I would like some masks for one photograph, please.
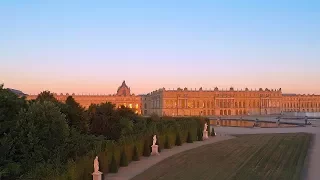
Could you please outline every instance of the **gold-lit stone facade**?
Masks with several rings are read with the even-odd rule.
[[[131,94],[130,89],[126,84],[124,80],[122,84],[119,88],[118,87],[117,93],[113,95],[87,95],[63,94],[57,95],[59,94],[54,94],[55,98],[60,101],[65,102],[68,96],[72,96],[79,104],[86,108],[87,108],[92,104],[98,104],[108,102],[112,102],[110,103],[115,104],[116,107],[121,107],[122,105],[129,108],[133,109],[137,114],[141,114],[141,97],[133,94]],[[28,98],[26,99],[36,99],[37,95],[30,95],[26,97]]]
[[[320,112],[320,95],[303,95],[297,94],[299,95],[293,94],[283,94],[282,99],[282,110],[285,112]]]
[[[283,94],[281,89],[267,89],[251,90],[247,89],[241,90],[235,90],[233,87],[228,90],[220,90],[216,88],[213,90],[203,90],[202,88],[195,90],[185,88],[183,89],[179,88],[175,90],[167,90],[163,88],[144,95],[137,95],[131,94],[130,89],[126,84],[124,80],[122,84],[118,89],[116,94],[112,95],[78,95],[72,94],[73,98],[83,106],[87,108],[92,104],[99,104],[105,102],[110,102],[116,105],[116,107],[125,106],[133,109],[137,114],[148,115],[156,114],[160,116],[234,116],[257,115],[273,115],[288,112],[304,112],[309,113],[316,112],[320,112],[320,95]],[[54,95],[59,101],[65,101],[69,95],[67,94]],[[27,99],[35,99],[37,95],[27,96]]]
[[[146,115],[157,114],[161,116],[230,116],[253,115],[266,115],[279,114],[285,112],[320,112],[320,96],[316,95],[306,95],[282,94],[281,89],[271,90],[267,89],[251,90],[247,89],[243,90],[235,90],[231,87],[230,90],[220,90],[216,88],[213,90],[204,90],[201,88],[198,90],[190,90],[186,88],[183,89],[179,88],[176,90],[167,90],[163,88],[142,96],[142,112]]]

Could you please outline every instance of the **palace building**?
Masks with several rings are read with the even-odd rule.
[[[124,106],[133,109],[137,114],[141,114],[141,97],[134,94],[132,94],[130,89],[126,84],[124,80],[122,84],[117,90],[117,93],[112,95],[80,95],[70,94],[72,95],[67,94],[63,94],[57,95],[59,94],[54,94],[54,95],[57,100],[65,102],[68,96],[72,96],[80,105],[86,108],[87,108],[92,104],[98,104],[108,102],[110,102],[119,108],[123,105]],[[27,96],[27,99],[36,99],[37,95],[29,95],[31,96]]]
[[[247,88],[243,90],[235,90],[233,87],[228,90],[219,90],[217,87],[212,90],[195,89],[179,88],[175,90],[167,90],[163,88],[144,95],[136,95],[132,94],[130,89],[126,84],[124,80],[122,84],[118,89],[116,94],[112,95],[79,95],[71,94],[72,97],[83,106],[87,108],[92,104],[99,104],[105,102],[112,102],[116,107],[125,106],[133,109],[136,113],[149,116],[148,115],[156,114],[160,116],[234,116],[257,115],[274,115],[289,112],[300,112],[311,113],[320,112],[320,95],[283,94],[281,89],[268,89],[250,90]],[[59,101],[65,101],[69,94],[54,95]],[[27,99],[35,99],[37,95],[27,96]]]
[[[201,88],[197,90],[190,90],[186,88],[183,89],[179,88],[176,90],[167,90],[163,88],[142,96],[142,109],[144,115],[150,115],[154,113],[161,116],[233,116],[256,115],[273,115],[288,112],[320,112],[320,95],[307,95],[285,94],[282,93],[281,89],[271,90],[267,89],[251,90],[247,89],[243,90],[234,90],[234,88],[230,88],[229,90],[220,90],[216,88],[213,90],[204,90]]]

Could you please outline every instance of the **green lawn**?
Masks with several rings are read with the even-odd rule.
[[[293,134],[267,134],[245,135],[241,135],[233,139],[204,146],[175,155],[163,161],[152,167],[143,173],[132,179],[134,180],[174,180],[178,179],[189,180],[260,180],[274,180],[278,179],[285,180],[291,180],[300,179],[302,169],[312,135],[304,133],[297,133]]]

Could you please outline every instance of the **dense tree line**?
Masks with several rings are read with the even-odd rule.
[[[20,97],[15,94],[1,85],[0,88],[0,179],[26,179],[30,173],[43,168],[56,167],[61,166],[71,159],[75,159],[83,155],[96,147],[98,143],[107,140],[113,140],[117,141],[128,134],[136,134],[146,130],[147,121],[145,121],[131,110],[125,107],[117,108],[112,104],[108,102],[100,104],[92,104],[87,110],[74,100],[70,95],[65,102],[58,101],[51,92],[47,91],[40,93],[36,99],[28,101],[24,97]]]

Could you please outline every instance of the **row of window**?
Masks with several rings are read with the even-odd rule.
[[[317,110],[311,109],[301,109],[301,112],[319,112]],[[300,110],[298,109],[284,109],[285,112],[300,112]]]
[[[236,110],[235,113],[235,115],[247,115],[248,112],[245,110]],[[220,110],[220,115],[232,115],[232,114],[231,110]]]
[[[320,108],[320,103],[300,103],[300,107],[303,108],[311,108],[315,107],[316,108]],[[283,106],[285,108],[299,108],[299,103],[284,103]]]
[[[246,102],[242,101],[238,102],[234,102],[230,100],[216,100],[217,102],[217,107],[222,108],[234,108],[232,107],[239,108],[243,108],[247,107],[251,108],[267,107],[279,107],[280,104],[279,101],[270,103],[270,101],[249,101],[247,105]],[[190,102],[191,101],[183,100],[179,100],[178,108],[213,108],[216,106],[215,105],[214,101],[203,101],[201,104],[200,101],[196,101],[194,100]],[[176,108],[177,106],[177,101],[175,100],[168,100],[166,101],[165,102],[166,108]],[[157,101],[154,101],[153,106],[154,108],[157,107],[158,104],[154,104]],[[262,104],[259,103],[263,102],[262,103]]]

